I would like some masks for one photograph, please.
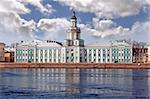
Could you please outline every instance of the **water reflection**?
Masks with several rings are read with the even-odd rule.
[[[133,73],[133,74],[132,81],[133,81],[132,86],[132,96],[136,97],[137,99],[137,97],[140,98],[145,98],[146,96],[150,96],[150,93],[149,95],[150,92],[150,88],[149,90],[150,86],[149,88],[150,84],[149,81],[150,83],[150,77],[149,79],[150,74],[149,76],[150,71],[148,70],[135,70],[131,72]]]
[[[101,97],[106,98],[108,97],[117,98],[148,98],[150,95],[150,80],[149,75],[150,77],[150,71],[148,70],[127,70],[119,69],[121,70],[107,69],[2,69],[4,70],[0,70],[0,87],[1,97],[7,96],[7,98],[11,96],[11,95],[8,95],[8,92],[15,92],[17,91],[22,92],[26,91],[27,92],[31,92],[32,96],[36,97],[39,93],[47,93],[43,95],[59,96],[67,98],[66,96],[72,96],[89,97],[91,96],[97,98]],[[14,96],[17,94],[15,93],[9,93]],[[31,98],[30,96],[29,99]]]

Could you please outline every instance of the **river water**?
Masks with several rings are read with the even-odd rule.
[[[150,70],[141,70],[119,69],[1,69],[0,72],[0,99],[80,99],[133,99],[149,99],[150,97]]]

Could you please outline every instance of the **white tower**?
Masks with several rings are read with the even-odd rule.
[[[65,46],[84,46],[84,40],[80,39],[80,28],[77,27],[77,19],[75,13],[76,12],[73,12],[73,16],[71,18],[71,24],[68,30],[67,31],[67,39],[65,41]]]

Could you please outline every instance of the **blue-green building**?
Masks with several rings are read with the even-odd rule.
[[[24,42],[19,43],[16,48],[15,59],[16,62],[21,63],[132,63],[132,45],[124,41],[117,41],[113,42],[109,45],[105,46],[95,45],[85,45],[83,39],[81,39],[81,33],[80,29],[77,25],[77,18],[74,13],[72,17],[71,18],[71,24],[67,31],[67,37],[64,42],[64,44],[60,43],[56,41],[52,41],[48,40],[44,41],[40,41]]]
[[[111,45],[111,50],[112,56],[111,59],[112,57],[112,62],[115,63],[132,63],[132,45],[124,41],[115,41],[117,42],[113,42]]]

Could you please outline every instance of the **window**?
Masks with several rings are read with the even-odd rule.
[[[106,59],[103,59],[103,63],[105,60]]]
[[[103,57],[105,57],[105,54],[103,54]]]
[[[100,57],[98,60],[100,61]]]
[[[108,58],[108,63],[110,61]]]
[[[73,56],[73,53],[71,53],[71,56]]]
[[[103,54],[105,51],[105,49],[103,49]]]
[[[88,60],[91,61],[91,59]]]

